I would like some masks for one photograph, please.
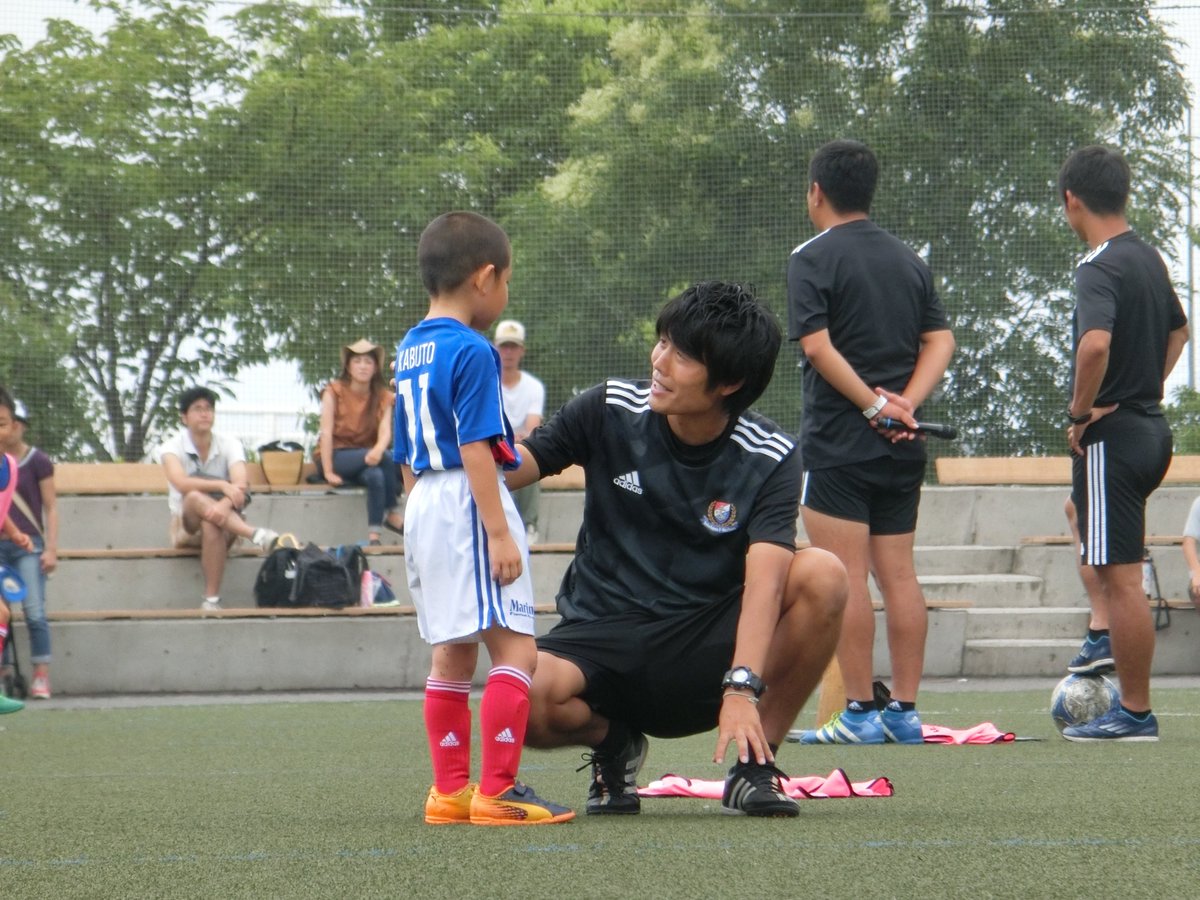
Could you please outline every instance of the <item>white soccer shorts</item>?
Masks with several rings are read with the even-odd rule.
[[[523,570],[518,580],[504,587],[491,578],[486,535],[472,496],[465,472],[461,468],[448,471],[427,471],[420,476],[406,503],[404,544],[408,586],[416,608],[420,634],[427,643],[480,642],[482,631],[499,626],[521,634],[534,635],[533,591],[525,529],[501,474],[497,473],[501,498],[511,534],[523,553]]]

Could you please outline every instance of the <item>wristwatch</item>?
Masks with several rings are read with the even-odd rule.
[[[726,672],[721,684],[722,688],[747,689],[753,692],[755,697],[760,697],[767,687],[760,677],[753,672],[748,666],[737,666]]]
[[[879,395],[876,399],[873,404],[861,410],[862,414],[866,419],[871,420],[878,416],[888,401],[886,395]]]

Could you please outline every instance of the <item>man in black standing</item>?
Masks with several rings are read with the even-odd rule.
[[[925,466],[924,441],[915,441],[910,430],[880,427],[889,418],[914,427],[916,411],[943,377],[955,346],[928,266],[907,246],[868,217],[879,171],[874,153],[859,141],[837,140],[820,147],[811,160],[807,202],[809,217],[821,233],[793,250],[788,265],[789,338],[799,341],[805,357],[801,451],[805,470],[801,500],[803,523],[812,545],[834,552],[846,567],[850,587],[837,654],[846,691],[846,707],[820,728],[801,733],[800,743],[923,743],[922,726],[916,708],[927,630],[927,611],[913,561],[914,536]],[[875,621],[866,580],[870,571],[883,594],[893,682],[891,702],[880,712],[872,697]]]
[[[1163,385],[1188,339],[1187,320],[1160,255],[1130,229],[1125,213],[1130,187],[1130,168],[1120,153],[1100,145],[1074,151],[1064,164],[1057,179],[1067,223],[1091,250],[1076,268],[1076,304],[1073,322],[1074,357],[1067,437],[1073,456],[1072,498],[1078,511],[1081,563],[1095,567],[1108,608],[1112,652],[1121,686],[1121,705],[1092,722],[1063,730],[1063,736],[1072,741],[1157,741],[1159,725],[1151,710],[1149,683],[1155,640],[1153,622],[1141,583],[1146,501],[1164,477],[1171,459],[1172,436],[1161,409]]]

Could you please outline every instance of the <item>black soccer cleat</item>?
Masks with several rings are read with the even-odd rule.
[[[722,802],[722,812],[731,815],[743,815],[759,817],[794,817],[799,815],[799,804],[785,793],[782,782],[788,777],[772,764],[743,763],[739,761],[730,771],[726,779]]]
[[[588,793],[585,810],[587,815],[632,815],[640,813],[640,798],[637,792],[637,779],[648,752],[648,740],[641,733],[633,733],[620,751],[612,754],[593,749],[592,753],[582,755],[586,765],[590,763],[592,770],[592,780]]]

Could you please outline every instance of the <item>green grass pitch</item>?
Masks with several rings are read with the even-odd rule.
[[[530,828],[427,827],[420,816],[430,776],[419,701],[388,699],[69,709],[32,708],[0,720],[0,759],[6,772],[0,795],[0,898],[224,897],[613,898],[792,897],[1193,897],[1200,882],[1200,793],[1194,773],[1200,734],[1200,689],[1176,688],[1155,691],[1163,740],[1156,744],[1072,745],[1058,737],[1046,710],[1053,679],[1041,691],[925,693],[921,707],[925,721],[959,728],[986,721],[1041,741],[978,747],[783,747],[778,764],[791,775],[823,775],[840,766],[856,781],[884,774],[896,784],[893,798],[803,801],[798,820],[752,820],[721,815],[718,800],[648,799],[640,817],[589,818],[581,814],[589,771],[577,772],[579,750],[526,751],[522,776],[545,797],[576,807],[581,815],[570,824]],[[701,778],[720,778],[723,770],[710,762],[714,734],[676,741],[653,741],[642,782],[669,772]]]

